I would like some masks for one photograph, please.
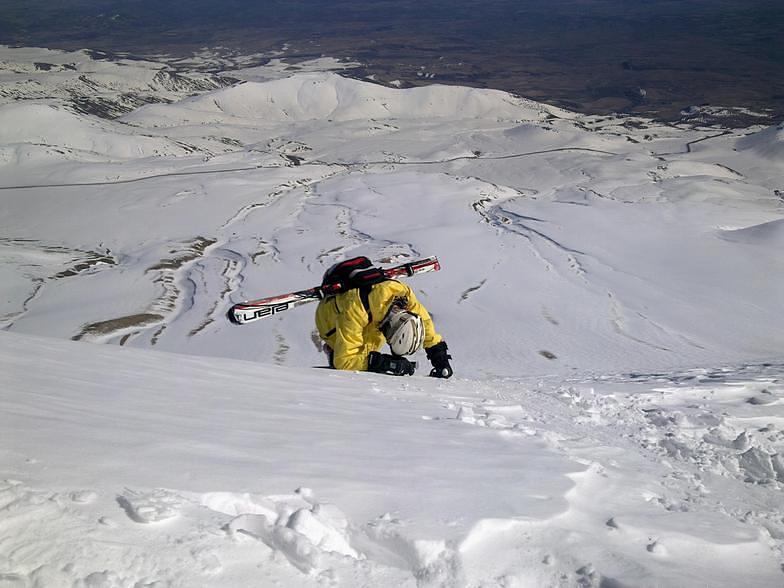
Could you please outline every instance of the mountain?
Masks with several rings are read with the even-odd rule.
[[[781,369],[784,273],[779,127],[738,129],[658,122],[636,117],[579,115],[497,91],[435,86],[402,90],[305,68],[291,76],[278,64],[235,75],[254,80],[230,85],[225,76],[203,86],[161,84],[160,71],[194,81],[207,79],[158,62],[3,47],[0,86],[0,351],[4,393],[0,425],[11,441],[3,450],[0,537],[9,554],[0,559],[0,578],[11,585],[308,585],[312,584],[453,586],[496,585],[625,586],[776,585],[784,562],[779,492],[784,482]],[[398,378],[311,369],[326,362],[312,338],[313,310],[306,307],[239,328],[224,318],[231,303],[310,287],[337,259],[364,254],[385,266],[437,254],[443,270],[409,280],[448,343],[457,377],[444,383],[424,377]],[[111,110],[90,111],[79,105],[99,97]]]

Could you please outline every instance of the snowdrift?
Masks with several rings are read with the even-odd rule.
[[[773,221],[741,229],[722,231],[721,234],[722,238],[727,240],[755,245],[768,249],[780,250],[784,245],[784,219]]]

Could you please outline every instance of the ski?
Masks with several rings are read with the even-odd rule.
[[[327,296],[339,293],[343,290],[342,284],[336,283],[325,286],[318,286],[295,292],[233,304],[226,315],[233,324],[241,325],[265,318],[274,316],[282,312],[313,301],[321,300]],[[389,279],[411,276],[423,273],[440,270],[440,265],[437,257],[433,256],[389,268],[382,269],[384,276]]]

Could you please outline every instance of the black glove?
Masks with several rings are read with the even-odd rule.
[[[377,352],[369,352],[368,371],[400,376],[405,375],[413,375],[416,368],[416,363],[410,361],[403,357],[386,354],[382,354]]]
[[[449,378],[454,374],[449,361],[452,357],[448,353],[447,343],[443,340],[437,344],[430,347],[425,350],[428,358],[433,366],[433,368],[430,373],[430,377]]]

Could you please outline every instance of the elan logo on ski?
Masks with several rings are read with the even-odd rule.
[[[338,263],[327,271],[323,284],[309,289],[271,297],[242,302],[234,305],[229,309],[227,316],[232,323],[240,325],[275,315],[286,310],[339,293],[364,284],[369,285],[388,279],[411,276],[423,273],[440,270],[440,265],[436,256],[426,258],[385,269],[375,268],[368,258],[358,257]]]
[[[289,303],[282,304],[278,304],[270,306],[266,306],[261,308],[257,310],[253,313],[253,320],[264,317],[273,315],[279,312],[287,310],[289,307]]]

